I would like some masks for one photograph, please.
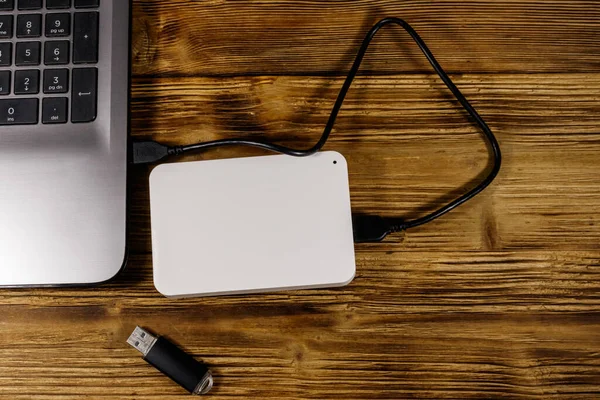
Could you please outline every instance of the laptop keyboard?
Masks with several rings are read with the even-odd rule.
[[[95,121],[97,113],[98,51],[99,0],[0,0],[0,125],[51,124],[84,123]]]

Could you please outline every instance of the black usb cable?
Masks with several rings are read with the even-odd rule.
[[[497,140],[489,127],[448,76],[419,35],[407,22],[398,18],[386,18],[377,23],[368,33],[364,40],[351,69],[340,91],[322,135],[317,143],[310,148],[303,150],[294,149],[276,144],[239,138],[218,140],[184,146],[167,146],[154,141],[146,141],[134,142],[132,158],[134,164],[145,164],[157,162],[165,158],[193,151],[200,151],[222,146],[242,145],[256,147],[292,156],[302,157],[311,155],[321,150],[326,143],[331,133],[338,115],[348,92],[371,42],[380,29],[388,25],[398,25],[406,30],[419,47],[441,79],[480,128],[489,145],[493,159],[493,167],[485,179],[466,193],[435,211],[422,217],[407,221],[401,218],[397,218],[358,214],[353,216],[354,241],[358,243],[382,241],[388,234],[401,231],[428,223],[438,218],[469,200],[477,195],[490,185],[500,171],[501,163],[501,151]]]

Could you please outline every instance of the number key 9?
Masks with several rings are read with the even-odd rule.
[[[47,14],[46,16],[45,35],[48,37],[62,37],[70,35],[71,15],[67,13],[60,13],[58,14]]]

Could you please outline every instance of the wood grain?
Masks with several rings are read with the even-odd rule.
[[[12,398],[60,398],[108,395],[112,398],[179,398],[180,392],[139,360],[123,342],[134,323],[150,326],[184,345],[190,352],[212,364],[217,377],[216,398],[327,398],[342,399],[423,397],[428,398],[558,398],[575,393],[578,399],[597,391],[600,363],[597,359],[599,284],[597,277],[597,253],[537,251],[479,253],[396,251],[364,246],[358,252],[359,273],[353,285],[344,289],[289,292],[281,294],[181,300],[164,299],[153,290],[148,256],[135,256],[120,280],[99,290],[14,290],[3,293],[3,339],[12,346],[1,347],[0,392]]]
[[[258,137],[300,147],[311,145],[321,132],[345,73],[364,33],[380,16],[397,15],[413,23],[460,87],[493,128],[503,146],[504,166],[499,178],[484,194],[431,224],[391,237],[384,244],[356,246],[357,278],[347,288],[214,298],[177,300],[163,298],[153,289],[149,230],[147,168],[131,169],[130,258],[128,267],[114,282],[95,288],[0,290],[0,398],[10,400],[41,399],[177,399],[189,396],[142,361],[124,341],[137,324],[167,336],[210,365],[217,377],[212,399],[596,399],[600,397],[600,61],[600,8],[595,1],[351,1],[240,1],[134,0],[132,135],[177,144],[237,136]],[[342,152],[349,161],[353,209],[414,218],[467,189],[489,168],[487,150],[479,134],[404,35],[388,29],[379,38],[349,96],[327,148]],[[185,159],[204,159],[264,154],[253,149],[231,148],[190,156]]]
[[[470,0],[435,2],[427,0],[395,1],[364,1],[342,0],[338,1],[246,0],[231,1],[145,0],[134,2],[134,73],[148,75],[162,74],[177,75],[226,75],[269,74],[273,75],[326,74],[344,74],[366,32],[379,19],[390,16],[403,18],[413,25],[427,42],[441,63],[451,72],[588,72],[599,68],[600,39],[597,34],[600,24],[600,7],[596,1],[572,1],[558,0],[547,2],[537,0],[489,1]],[[398,29],[386,29],[377,40],[364,66],[366,70],[385,72],[430,71],[429,66],[409,37]]]

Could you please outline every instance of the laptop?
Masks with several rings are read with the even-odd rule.
[[[0,287],[75,285],[97,284],[111,279],[122,269],[126,255],[126,194],[130,58],[130,2],[125,0],[0,0]]]

